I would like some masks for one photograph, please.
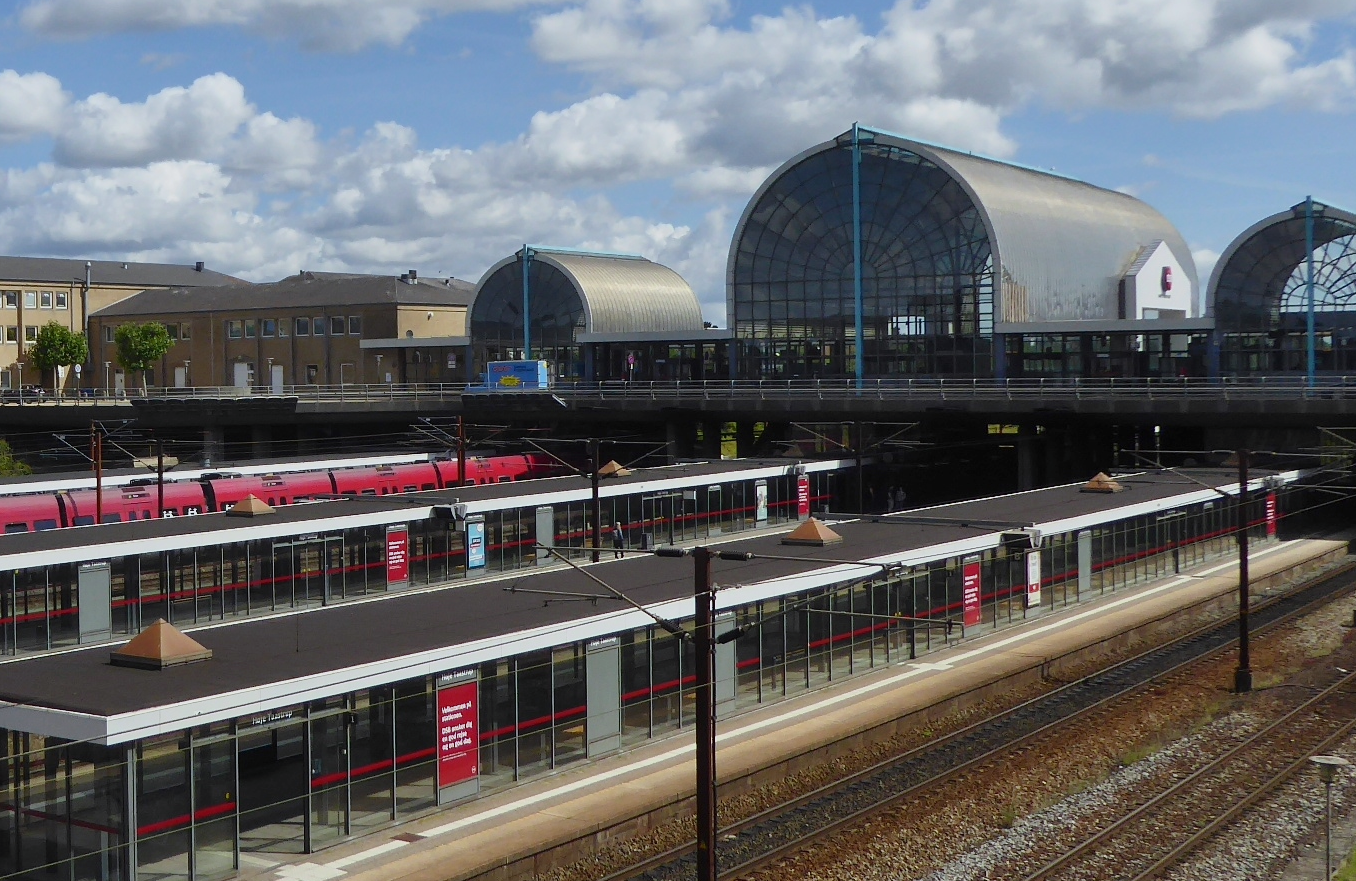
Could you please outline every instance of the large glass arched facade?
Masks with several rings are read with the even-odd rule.
[[[576,342],[576,329],[585,328],[585,307],[578,290],[567,275],[549,262],[535,259],[530,262],[529,296],[531,357],[552,362],[558,377],[578,377],[584,374],[581,346]],[[523,260],[520,256],[502,263],[482,281],[471,310],[470,331],[477,364],[482,366],[489,361],[524,358],[523,287]]]
[[[1344,210],[1314,203],[1311,234],[1306,232],[1306,203],[1300,203],[1290,210],[1261,221],[1237,238],[1223,254],[1213,276],[1209,297],[1216,323],[1221,374],[1307,373],[1308,329],[1308,271],[1309,243],[1313,244],[1315,353],[1318,372],[1356,372],[1356,217]]]
[[[865,376],[985,376],[993,373],[994,259],[983,217],[959,181],[928,159],[899,146],[877,143],[862,145],[860,169],[864,367]],[[852,146],[842,138],[835,148],[811,153],[770,181],[747,211],[732,250],[729,274],[729,318],[741,343],[740,372],[745,377],[843,377],[855,373],[855,337]]]

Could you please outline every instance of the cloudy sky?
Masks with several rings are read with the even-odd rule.
[[[262,281],[307,268],[452,275],[471,280],[524,242],[642,254],[676,268],[694,285],[713,320],[724,322],[723,272],[732,228],[754,188],[783,160],[860,122],[880,128],[1061,172],[1144,198],[1175,222],[1195,251],[1203,279],[1218,252],[1249,224],[1306,196],[1356,209],[1356,0],[865,0],[792,5],[750,0],[7,0],[0,26],[0,253],[192,262]]]

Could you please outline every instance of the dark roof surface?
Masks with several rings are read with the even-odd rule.
[[[373,305],[468,306],[474,293],[474,285],[458,279],[419,279],[412,284],[391,276],[304,272],[273,283],[148,290],[94,312],[95,317],[111,317],[221,311],[275,310],[281,308],[343,307]]]
[[[112,285],[142,287],[190,287],[234,285],[247,284],[243,280],[209,269],[197,270],[191,265],[106,261],[91,261],[90,276],[92,285]],[[84,259],[0,256],[0,280],[65,285],[77,280],[83,283],[86,271]]]
[[[297,534],[308,532],[311,520],[425,506],[504,499],[504,508],[513,507],[514,499],[540,493],[590,489],[590,482],[584,477],[564,476],[513,482],[459,487],[452,489],[378,496],[362,495],[280,506],[267,519],[269,523],[297,523]],[[253,527],[263,522],[216,513],[0,535],[0,557],[13,554],[80,548],[97,541],[101,544],[132,541],[167,536],[183,535],[182,548],[200,545],[203,534]],[[765,466],[792,466],[787,460],[706,461],[658,468],[642,468],[625,477],[606,478],[603,487],[698,475],[717,480],[725,475]],[[106,492],[122,492],[121,487]]]
[[[578,594],[600,594],[604,591],[577,570],[556,568],[543,571],[521,570],[490,581],[464,582],[426,593],[398,594],[372,602],[348,604],[275,618],[193,630],[193,637],[216,654],[211,662],[154,672],[110,666],[110,645],[0,664],[0,698],[20,703],[107,716],[215,695],[545,626],[558,625],[626,606],[612,599],[544,605],[539,595],[507,592],[509,585]],[[887,517],[833,524],[845,541],[827,548],[783,546],[780,534],[748,533],[748,538],[722,545],[722,549],[767,553],[792,560],[718,561],[715,582],[731,586],[808,572],[805,561],[857,560],[938,545],[995,530],[958,525],[970,516],[988,521],[1047,522],[1192,492],[1202,487],[1184,478],[1169,474],[1127,478],[1128,491],[1112,495],[1080,493],[1076,487],[1063,487],[912,512],[913,518],[935,518],[938,523],[900,522]],[[590,570],[641,604],[691,596],[694,563],[687,559],[640,555],[603,563]],[[1215,485],[1233,482],[1227,471],[1196,476]]]

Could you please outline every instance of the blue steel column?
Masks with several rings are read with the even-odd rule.
[[[1307,383],[1310,388],[1314,387],[1316,380],[1315,312],[1314,291],[1314,263],[1313,259],[1314,239],[1313,216],[1313,197],[1308,195],[1305,204],[1305,242],[1307,265],[1306,292],[1307,372]]]
[[[532,249],[525,243],[523,247],[523,281],[522,302],[524,343],[523,356],[524,360],[531,360],[530,310],[530,270],[532,255]]]
[[[860,175],[861,154],[859,125],[855,121],[852,128],[852,188],[853,210],[853,257],[854,279],[855,347],[855,362],[856,384],[859,389],[864,385],[864,329],[862,273],[861,221]]]

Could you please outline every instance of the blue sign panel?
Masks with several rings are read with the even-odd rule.
[[[544,389],[549,387],[550,383],[547,361],[493,361],[487,365],[487,386],[494,391],[509,391],[531,389]]]
[[[485,530],[483,521],[467,521],[466,526],[467,569],[483,568],[486,566]]]

